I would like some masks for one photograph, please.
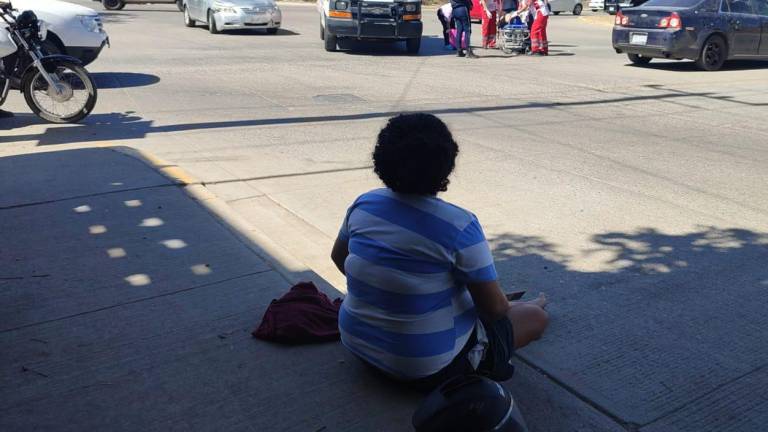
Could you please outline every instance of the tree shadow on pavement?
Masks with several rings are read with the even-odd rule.
[[[490,239],[502,285],[505,289],[547,293],[552,301],[550,327],[542,340],[522,350],[519,355],[524,362],[539,368],[555,382],[592,404],[608,416],[636,426],[657,421],[692,403],[707,403],[716,389],[768,364],[768,318],[765,313],[768,294],[768,232],[710,227],[702,227],[690,233],[669,234],[650,228],[627,232],[609,232],[591,236],[592,246],[577,256],[560,255],[556,246],[539,238],[508,234]],[[760,397],[762,383],[749,384],[748,378],[741,391],[744,399]],[[552,422],[540,408],[529,406],[531,424]],[[736,416],[725,407],[717,407],[700,415]],[[580,270],[576,265],[583,261],[600,264],[598,270]],[[526,387],[519,402],[525,408],[525,392],[543,391]]]
[[[0,359],[7,367],[0,371],[0,430],[24,430],[66,422],[75,430],[108,429],[118,417],[136,429],[151,429],[160,419],[208,430],[228,430],[245,425],[254,430],[406,430],[421,396],[381,382],[338,343],[289,348],[255,341],[249,336],[271,300],[288,290],[289,282],[270,271],[252,251],[271,261],[268,250],[206,199],[190,199],[192,188],[169,181],[137,160],[103,147],[0,158],[0,287]],[[722,386],[743,383],[734,390],[736,400],[751,401],[765,396],[764,382],[749,380],[751,373],[768,365],[768,265],[768,233],[737,228],[699,227],[688,232],[666,233],[652,228],[594,234],[579,253],[563,253],[560,246],[541,237],[508,233],[489,237],[502,286],[508,290],[546,291],[552,299],[550,328],[544,338],[519,352],[521,375],[508,383],[533,431],[576,430],[608,430],[590,405],[609,418],[633,427],[663,420],[683,407],[702,404],[695,414],[738,422],[730,404],[713,405],[711,399]],[[754,421],[768,421],[765,410],[749,413]],[[125,123],[141,123],[141,118],[121,117]],[[312,271],[300,274],[321,283]],[[325,286],[327,295],[341,295]]]

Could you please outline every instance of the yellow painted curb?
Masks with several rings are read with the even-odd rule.
[[[197,179],[178,166],[165,161],[151,153],[131,147],[121,146],[99,145],[101,147],[108,148],[112,150],[140,160],[154,168],[175,184],[184,186],[200,184],[202,183]]]

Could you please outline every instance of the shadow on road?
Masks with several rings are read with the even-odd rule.
[[[362,113],[261,119],[221,121],[164,125],[154,125],[154,121],[127,113],[96,114],[88,117],[80,124],[64,126],[50,126],[44,132],[25,135],[0,136],[0,143],[23,141],[37,141],[38,146],[55,145],[76,142],[106,141],[143,138],[151,134],[203,130],[274,125],[338,122],[385,118],[400,114],[400,110]],[[542,109],[562,107],[597,106],[631,102],[667,100],[680,98],[707,97],[738,102],[709,92],[685,92],[664,88],[661,93],[651,95],[608,97],[601,99],[591,98],[577,101],[555,102],[526,102],[503,105],[448,108],[433,109],[428,112],[437,115],[443,115],[531,109]],[[15,118],[3,120],[3,128],[8,130],[36,124],[44,124],[41,120],[26,114],[19,114]]]
[[[412,55],[406,52],[405,42],[369,41],[364,41],[341,39],[339,42],[339,49],[346,54],[352,55],[375,56],[405,56]],[[455,55],[455,51],[446,50],[443,43],[444,41],[442,37],[432,36],[422,36],[420,50],[418,54],[419,57],[427,57]]]
[[[631,67],[651,69],[678,72],[703,72],[696,66],[695,62],[682,60],[683,61],[653,61],[647,65],[637,65],[630,63],[626,64],[626,67]],[[719,72],[730,71],[738,71],[764,69],[768,67],[768,61],[752,60],[732,60],[726,62]]]
[[[98,89],[111,89],[137,87],[150,86],[160,82],[160,78],[155,75],[141,73],[123,72],[97,72],[91,74],[95,82]]]

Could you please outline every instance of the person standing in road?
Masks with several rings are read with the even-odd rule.
[[[533,22],[530,33],[531,35],[531,55],[548,56],[548,51],[547,28],[549,13],[549,4],[548,0],[531,0],[529,8],[530,13],[533,17]]]
[[[482,24],[482,48],[496,48],[496,35],[497,19],[496,15],[498,7],[497,0],[480,0],[480,3],[483,9]]]
[[[471,48],[471,32],[469,11],[472,7],[472,0],[451,0],[451,4],[453,13],[453,18],[455,22],[457,31],[456,40],[457,52],[457,56],[460,57],[476,58]],[[463,49],[464,41],[466,41],[466,55]]]
[[[437,10],[437,16],[443,28],[444,44],[446,49],[454,49],[450,44],[449,34],[451,29],[455,28],[455,24],[452,18],[452,7],[450,3],[446,3]]]

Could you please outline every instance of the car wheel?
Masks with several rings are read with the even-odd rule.
[[[591,9],[592,12],[595,13],[593,12],[598,12],[598,9]]]
[[[699,57],[696,61],[697,66],[701,69],[707,71],[718,71],[723,65],[727,58],[727,45],[725,41],[721,36],[713,35],[707,39],[703,46]]]
[[[184,7],[183,11],[184,19],[184,23],[186,27],[195,27],[196,25],[196,20],[192,19],[189,13],[188,7]]]
[[[266,33],[270,35],[274,35],[277,34],[278,30],[278,28],[274,27],[276,28],[270,28],[266,29]]]
[[[418,53],[420,49],[421,42],[421,38],[417,38],[406,39],[406,44],[407,52],[410,54],[418,54]]]
[[[220,32],[216,25],[216,23],[213,12],[209,10],[208,15],[208,24],[209,32],[212,34],[219,34]]]
[[[581,14],[583,10],[583,7],[580,3],[575,5],[573,11],[573,15],[577,15],[577,16]]]
[[[559,15],[560,13],[560,11],[551,12],[555,15]]]
[[[105,9],[110,10],[122,10],[125,6],[126,5],[124,1],[120,0],[102,0],[102,4]]]
[[[326,31],[324,41],[324,46],[325,50],[329,52],[333,52],[336,51],[337,47],[337,37],[334,35]]]
[[[320,39],[323,40],[325,39],[325,29],[322,22],[320,24]]]
[[[628,57],[631,62],[636,65],[646,65],[650,63],[652,59],[651,57],[648,57],[637,54],[627,54]]]

